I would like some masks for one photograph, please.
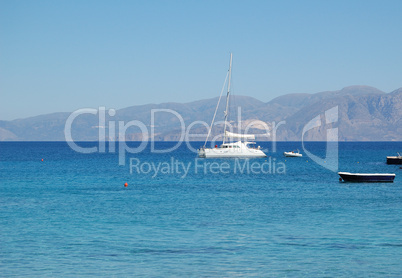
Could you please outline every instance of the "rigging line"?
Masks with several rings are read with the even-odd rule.
[[[228,71],[223,85],[222,88],[218,102],[218,103],[216,107],[214,115],[209,129],[208,134],[205,141],[204,145],[204,149],[209,138],[212,128],[215,118],[217,112],[221,99],[226,83],[229,73],[229,71]]]
[[[235,92],[235,89],[232,89],[231,92],[231,103],[234,103],[230,106],[231,112],[232,110],[231,115],[233,115],[235,116],[231,118],[234,122],[233,126],[233,130],[237,130],[237,133],[242,133],[240,129],[239,130],[240,122],[239,115],[238,111],[239,107],[241,108],[242,107],[237,105],[237,96]],[[233,88],[233,80],[230,82],[232,83],[231,87]],[[237,122],[237,129],[235,129],[235,126]]]
[[[226,106],[225,110],[224,127],[224,132],[223,145],[226,141],[226,134],[227,120],[229,111],[229,99],[231,80],[232,60],[232,53],[230,53],[230,59],[228,77],[228,84],[227,91]]]

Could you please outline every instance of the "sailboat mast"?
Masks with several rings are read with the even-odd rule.
[[[226,108],[224,114],[224,136],[223,143],[225,143],[226,139],[226,133],[227,121],[229,105],[229,97],[231,81],[231,77],[232,59],[232,53],[230,53],[230,62],[229,66],[228,81],[227,93],[226,104]]]

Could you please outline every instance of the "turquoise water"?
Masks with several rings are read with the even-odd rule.
[[[354,172],[379,172],[396,173],[395,183],[357,184],[338,182],[339,176],[311,160],[304,152],[299,142],[277,142],[277,151],[273,154],[271,142],[260,144],[269,148],[269,157],[265,159],[237,160],[195,160],[196,156],[184,144],[171,153],[151,153],[149,147],[137,154],[126,153],[125,165],[119,165],[118,153],[108,153],[108,145],[105,153],[80,154],[74,151],[65,143],[49,142],[0,142],[0,276],[53,276],[149,276],[153,277],[178,276],[246,276],[271,277],[402,277],[402,169],[396,165],[385,165],[386,157],[402,151],[402,143],[339,143],[339,170]],[[326,143],[307,143],[308,150],[324,159]],[[304,153],[304,158],[284,158],[282,152],[298,148]],[[158,150],[170,147],[176,143],[157,143]],[[81,143],[82,147],[97,146],[97,143]],[[151,168],[159,164],[157,175]],[[189,167],[185,175],[182,165]]]

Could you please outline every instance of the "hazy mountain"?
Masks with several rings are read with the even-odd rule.
[[[266,103],[260,101],[252,97],[240,96],[231,97],[230,121],[233,126],[238,129],[238,116],[241,120],[242,130],[251,122],[256,123],[248,131],[257,134],[257,140],[271,140],[273,133],[272,127],[283,121],[276,131],[276,140],[301,140],[303,135],[303,129],[307,123],[319,115],[320,126],[305,132],[303,140],[326,140],[327,131],[331,128],[338,128],[339,140],[345,141],[388,140],[402,141],[402,88],[389,93],[385,93],[375,88],[366,86],[350,86],[338,91],[329,91],[312,94],[290,94],[278,97]],[[99,122],[99,116],[88,113],[77,116],[72,123],[71,135],[74,140],[98,140],[100,132],[107,137],[120,138],[124,135],[117,131],[123,132],[127,140],[141,140],[145,134],[147,139],[153,137],[157,140],[180,140],[182,120],[186,129],[191,127],[191,133],[207,134],[206,126],[210,124],[219,98],[213,98],[187,103],[168,103],[133,106],[115,111],[115,114],[106,112],[104,123]],[[64,130],[66,121],[72,113],[55,113],[10,121],[0,121],[0,141],[22,140],[27,141],[44,141],[65,140]],[[325,115],[326,111],[335,107],[337,114],[337,121],[328,124]],[[222,97],[216,116],[216,122],[222,121],[226,97]],[[222,133],[222,126],[218,124],[212,131],[213,136]],[[138,122],[129,121],[138,121],[143,124],[142,129],[137,126]],[[236,114],[241,105],[241,115]],[[192,140],[203,140],[203,138],[192,138]],[[204,126],[200,121],[205,122]]]
[[[287,123],[287,127],[279,136],[285,140],[301,140],[303,128],[308,121],[321,114],[321,120],[322,126],[311,131],[306,138],[309,140],[326,140],[327,128],[338,127],[339,140],[344,141],[370,141],[394,140],[398,141],[402,140],[402,88],[389,94],[384,94],[383,92],[355,93],[339,93],[329,97],[320,100],[304,107],[286,119]],[[336,124],[325,125],[325,121],[324,112],[333,107],[338,107],[338,120]],[[353,92],[352,87],[347,90]]]

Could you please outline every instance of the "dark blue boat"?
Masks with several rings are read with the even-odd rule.
[[[395,177],[395,174],[381,173],[356,173],[342,172],[338,172],[343,181],[348,182],[393,182]]]
[[[387,156],[387,164],[402,164],[402,155],[400,155],[399,152],[397,156]]]

